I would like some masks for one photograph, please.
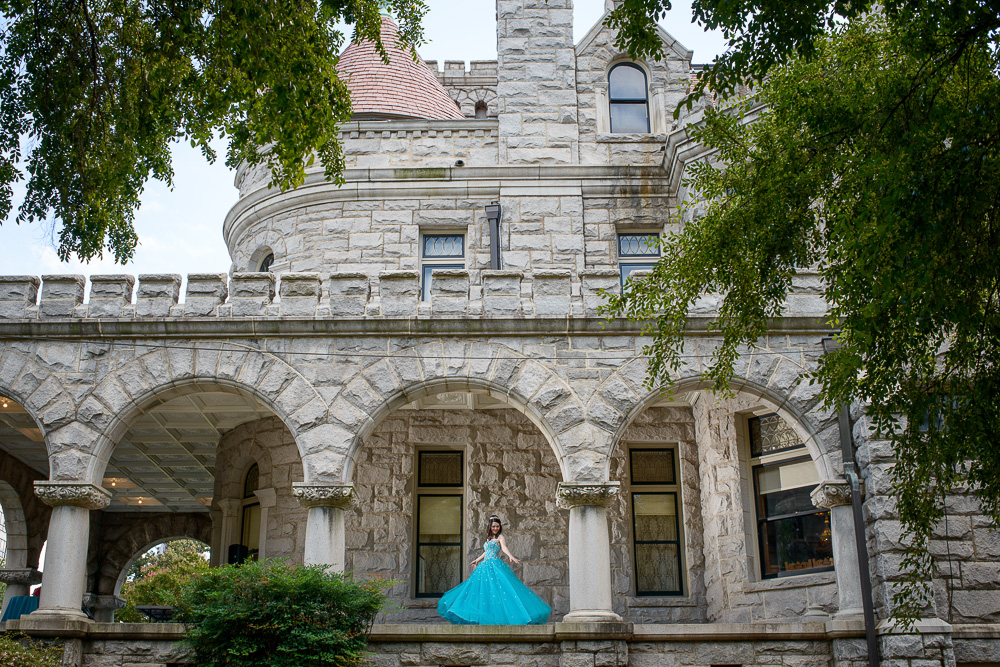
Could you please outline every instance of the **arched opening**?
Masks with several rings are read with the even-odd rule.
[[[520,410],[492,395],[463,391],[439,391],[431,393],[418,392],[379,420],[356,453],[352,478],[357,498],[356,506],[346,512],[346,569],[362,576],[385,576],[402,582],[389,592],[394,607],[385,614],[386,622],[433,622],[439,620],[435,609],[439,596],[471,575],[469,563],[482,553],[488,516],[495,514],[503,518],[506,540],[513,554],[524,561],[514,572],[559,615],[568,612],[568,513],[556,507],[556,490],[562,476],[550,439]]]
[[[141,548],[126,564],[120,576],[115,592],[124,601],[124,605],[115,612],[114,619],[119,622],[153,622],[169,620],[170,610],[154,609],[160,607],[174,607],[179,600],[181,589],[192,579],[208,569],[210,546],[205,542],[187,537],[162,538]]]
[[[252,551],[302,561],[305,514],[291,496],[291,483],[303,480],[303,468],[294,436],[270,406],[248,389],[214,380],[202,379],[152,392],[134,414],[121,415],[122,421],[111,435],[114,445],[100,450],[107,458],[101,484],[112,493],[111,503],[92,520],[92,554],[88,590],[97,595],[116,595],[124,580],[125,563],[151,544],[162,543],[166,538],[187,537],[209,543],[211,565],[240,561],[248,555],[247,534],[253,536]]]
[[[632,622],[697,622],[734,620],[750,613],[755,621],[790,619],[805,612],[807,603],[831,613],[837,609],[830,510],[814,507],[809,495],[828,474],[827,458],[818,454],[819,445],[808,424],[789,413],[784,403],[747,383],[731,397],[714,394],[700,382],[680,383],[671,398],[652,395],[636,406],[619,432],[610,459],[609,479],[620,482],[621,492],[610,509],[615,611]],[[767,599],[749,611],[720,604],[681,606],[668,604],[671,599],[730,600],[742,595],[749,586]],[[780,590],[789,586],[809,589],[793,601],[783,598]]]
[[[486,119],[488,116],[488,108],[487,104],[484,100],[480,100],[476,102],[474,112],[476,119]]]

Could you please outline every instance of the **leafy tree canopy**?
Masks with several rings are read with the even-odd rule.
[[[182,539],[168,542],[161,554],[154,551],[143,554],[131,567],[120,592],[127,605],[115,613],[116,621],[145,623],[153,621],[135,608],[138,606],[151,605],[176,607],[180,601],[184,588],[209,569],[209,561],[203,556],[209,549],[208,545],[195,540]]]
[[[27,178],[26,196],[17,213],[17,223],[55,219],[61,223],[58,254],[64,261],[74,254],[86,261],[109,250],[120,264],[132,257],[137,241],[133,220],[145,182],[151,177],[172,185],[171,142],[188,140],[211,161],[217,157],[209,144],[216,132],[229,137],[226,165],[267,163],[277,186],[285,189],[302,183],[306,168],[318,154],[328,178],[338,179],[344,163],[336,129],[352,115],[348,91],[334,70],[344,37],[336,28],[341,21],[353,25],[356,36],[375,41],[380,47],[380,6],[390,9],[400,25],[401,39],[411,48],[422,41],[423,0],[119,0],[0,0],[0,220],[12,211],[12,184]]]
[[[647,277],[610,302],[609,311],[646,321],[652,338],[650,386],[660,386],[681,363],[687,313],[702,292],[724,297],[715,326],[722,337],[707,375],[725,389],[740,355],[767,334],[769,318],[779,317],[794,274],[801,266],[819,269],[842,347],[821,360],[815,376],[829,405],[862,401],[879,436],[887,438],[897,457],[892,476],[899,514],[910,548],[904,562],[909,578],[896,595],[896,616],[905,620],[919,616],[926,607],[933,561],[927,550],[934,526],[942,519],[945,494],[971,487],[995,522],[1000,518],[1000,452],[994,443],[1000,428],[1000,162],[1000,62],[996,8],[984,2],[888,2],[884,11],[862,16],[857,5],[763,2],[751,17],[748,3],[696,2],[696,16],[728,30],[741,54],[729,53],[708,80],[725,92],[741,77],[767,76],[748,100],[731,99],[711,109],[688,131],[708,148],[711,157],[690,169],[689,184],[705,202],[704,212],[663,242],[662,259]],[[789,28],[786,15],[769,18],[779,6],[816,20]],[[623,39],[640,40],[642,31]]]

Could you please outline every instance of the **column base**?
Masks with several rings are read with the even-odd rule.
[[[15,621],[8,621],[8,629],[18,630],[34,636],[84,637],[94,622],[80,611],[74,613],[70,610],[65,610],[40,609]]]
[[[568,623],[602,623],[611,622],[618,623],[622,622],[622,618],[617,614],[610,610],[594,609],[580,609],[571,611],[564,616],[561,622]]]

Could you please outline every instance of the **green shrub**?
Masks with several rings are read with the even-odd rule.
[[[63,653],[61,646],[48,645],[32,641],[23,635],[2,634],[0,638],[0,665],[7,667],[59,667]]]
[[[179,603],[183,587],[195,577],[209,570],[209,562],[201,555],[208,547],[199,542],[191,540],[179,540],[168,544],[163,554],[143,555],[129,573],[129,579],[122,586],[121,597],[125,599],[127,605],[116,612],[115,619],[121,622],[153,622],[136,609],[137,605],[163,605],[176,607]]]
[[[389,582],[352,580],[349,575],[326,573],[321,566],[293,566],[277,559],[211,569],[191,582],[184,590],[180,607],[180,620],[189,624],[185,640],[192,650],[198,667],[260,667],[317,667],[322,666],[355,667],[366,660],[367,632],[385,601],[383,591]]]

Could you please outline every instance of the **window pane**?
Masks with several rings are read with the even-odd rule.
[[[680,567],[678,546],[674,544],[637,544],[635,550],[636,592],[640,594],[661,593],[681,593],[680,574]]]
[[[260,533],[261,508],[258,504],[248,506],[243,508],[242,527],[242,536],[241,543],[248,548],[252,555],[254,552],[259,551]]]
[[[461,539],[461,518],[462,512],[460,496],[426,496],[419,496],[418,543],[458,543]]]
[[[819,483],[818,473],[812,460],[803,460],[781,465],[766,466],[757,469],[757,476],[758,492],[763,494],[803,487],[812,487]]]
[[[631,274],[636,271],[649,271],[656,265],[651,263],[637,263],[631,264],[621,264],[620,266],[621,284],[624,290],[626,282]]]
[[[776,414],[771,414],[749,419],[751,446],[751,453],[755,456],[797,447],[804,444],[791,427]]]
[[[645,133],[649,132],[648,116],[646,103],[611,103],[610,107],[611,117],[611,132],[616,133]]]
[[[424,236],[423,251],[423,257],[428,258],[442,257],[445,258],[459,258],[464,257],[464,235],[430,235]]]
[[[417,593],[421,595],[439,595],[459,584],[461,580],[461,548],[457,546],[421,546],[418,551],[417,576]]]
[[[644,72],[638,67],[631,65],[620,65],[613,68],[609,75],[609,95],[611,100],[626,99],[639,99],[643,100],[647,99],[646,88],[646,80]]]
[[[777,491],[760,495],[762,519],[778,516],[808,512],[813,512],[817,509],[811,500],[810,495],[815,486],[810,486],[791,490]]]
[[[767,522],[761,524],[761,549],[764,559],[764,576],[773,576],[783,573],[792,573],[804,570],[833,567],[832,548],[829,521],[829,511]]]
[[[247,473],[245,478],[243,498],[254,498],[254,492],[258,490],[259,480],[259,468],[257,464],[253,464]]]
[[[676,484],[674,458],[674,450],[632,450],[630,454],[631,460],[631,479],[633,484]]]
[[[619,257],[659,257],[660,253],[660,248],[658,243],[659,235],[654,233],[649,234],[619,234],[619,244],[618,249]]]
[[[676,510],[676,494],[647,494],[633,494],[633,506],[635,525],[634,529],[635,533],[634,538],[636,542],[653,541],[673,541],[678,539],[678,526]]]
[[[421,299],[424,301],[430,301],[431,297],[430,290],[431,290],[432,274],[432,270],[461,269],[465,269],[464,265],[460,264],[431,264],[422,266],[421,293],[422,291]]]
[[[459,486],[463,483],[462,474],[462,452],[419,452],[419,468],[418,485],[423,486]]]

